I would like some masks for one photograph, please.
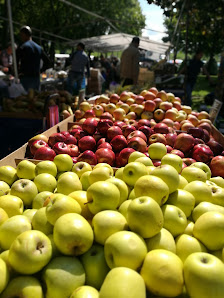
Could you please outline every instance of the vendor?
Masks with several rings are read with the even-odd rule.
[[[23,26],[20,30],[20,36],[23,43],[19,46],[16,52],[18,68],[18,70],[20,81],[26,91],[33,89],[39,91],[40,89],[40,73],[47,69],[51,67],[51,62],[49,58],[48,58],[46,54],[40,46],[32,40],[32,32],[30,26]],[[43,62],[43,66],[41,69],[41,59]]]

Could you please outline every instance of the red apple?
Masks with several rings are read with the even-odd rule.
[[[93,109],[89,109],[91,110],[87,110],[84,115],[84,118],[92,118],[96,117],[95,113]]]
[[[174,125],[174,121],[168,118],[164,118],[161,122],[166,124],[168,127],[172,127],[172,129]]]
[[[139,151],[143,153],[147,151],[147,145],[145,141],[140,137],[134,137],[128,140],[128,147],[132,148],[137,151]]]
[[[195,138],[199,138],[202,139],[204,135],[204,132],[202,128],[196,127],[192,127],[188,129],[187,132],[187,133],[191,135]]]
[[[146,126],[151,127],[151,120],[152,120],[154,119],[147,120],[149,119],[140,119],[137,124],[138,126],[138,128],[142,126]]]
[[[154,133],[156,134],[152,134],[149,138],[148,142],[150,143],[148,144],[158,143],[156,142],[162,143],[166,145],[167,144],[166,139],[164,135],[159,133]]]
[[[76,120],[79,120],[83,118],[85,114],[85,111],[79,109],[74,112],[74,113]]]
[[[97,143],[97,147],[106,142],[107,142],[106,138],[101,138]]]
[[[53,133],[53,134],[49,136],[48,143],[49,146],[53,148],[54,144],[58,142],[65,142],[66,138],[62,133]]]
[[[159,108],[159,106],[162,101],[162,99],[157,97],[157,98],[154,99],[154,101],[156,104],[156,108]]]
[[[137,130],[132,132],[127,136],[127,140],[129,140],[134,137],[140,137],[146,142],[147,142],[147,138],[145,134],[141,131],[139,130]]]
[[[100,119],[108,119],[112,121],[113,120],[113,116],[108,112],[104,112],[100,117]]]
[[[37,140],[33,142],[32,142],[30,146],[30,151],[32,155],[35,155],[35,153],[39,148],[44,147],[49,147],[47,143],[45,141],[41,140]]]
[[[72,157],[78,157],[79,153],[80,154],[78,146],[73,144],[68,144],[68,147],[70,151],[69,155]]]
[[[104,136],[107,134],[107,130],[110,129],[108,128],[113,126],[113,121],[109,119],[102,119],[98,122],[97,127],[97,129],[100,134]]]
[[[81,152],[83,152],[87,150],[95,151],[96,146],[96,142],[94,138],[91,136],[85,136],[81,138],[78,143],[78,146]]]
[[[99,148],[101,149],[97,149],[95,153],[97,160],[98,163],[107,163],[112,166],[114,165],[115,159],[115,153],[111,150],[107,148]]]
[[[213,157],[210,163],[210,167],[212,174],[213,178],[215,176],[219,176],[223,178],[224,178],[224,156],[219,155],[214,157]]]
[[[188,166],[192,165],[191,164],[196,162],[196,160],[192,158],[186,157],[188,158],[182,158],[183,162]]]
[[[110,140],[112,140],[115,136],[120,135],[122,135],[122,130],[119,126],[115,126],[115,125],[111,127],[107,130],[107,138]]]
[[[157,167],[161,165],[161,160],[157,159],[152,159],[153,164],[156,168]]]
[[[145,103],[144,110],[146,111],[153,112],[156,108],[156,103],[152,100],[147,100]]]
[[[139,126],[139,131],[143,132],[145,135],[148,141],[149,135],[150,137],[153,133],[153,129],[148,126],[141,126],[140,128]]]
[[[34,159],[41,160],[48,160],[53,161],[55,156],[56,156],[56,154],[54,150],[46,146],[43,146],[41,147],[35,152]]]
[[[105,142],[101,144],[96,148],[98,149],[103,148],[107,148],[111,150],[112,150],[112,146],[109,144],[111,143]]]
[[[144,101],[144,97],[140,95],[137,95],[135,99],[136,104],[142,104]]]
[[[132,132],[137,130],[136,129],[134,126],[130,125],[124,125],[122,128],[123,135],[126,137]]]
[[[111,94],[110,98],[110,102],[115,104],[120,100],[120,96],[118,94],[114,93],[112,94]]]
[[[93,138],[95,139],[96,143],[101,139],[102,139],[102,135],[97,131],[93,134]]]
[[[131,153],[135,151],[133,148],[125,148],[121,150],[118,156],[118,159],[120,166],[121,167],[125,166],[128,162],[129,157]]]
[[[211,125],[210,124],[206,122],[203,122],[199,124],[198,127],[203,129],[207,130],[209,134],[211,133],[212,129]]]
[[[67,144],[72,144],[76,145],[77,143],[77,139],[72,135],[70,134],[66,136],[66,140],[63,142]]]
[[[173,149],[174,148],[169,145],[165,145],[167,149],[167,153],[171,153],[171,152]]]
[[[174,146],[176,138],[177,138],[177,134],[175,133],[169,133],[164,137],[166,137],[167,145],[170,145],[172,148]]]
[[[192,158],[196,160],[198,162],[202,162],[206,163],[210,162],[210,160],[215,156],[210,148],[210,147],[205,144],[196,144],[193,149]]]
[[[135,127],[136,129],[138,126],[138,121],[137,121],[133,119],[128,119],[130,120],[126,121],[126,125],[131,125]]]
[[[205,143],[202,139],[198,138],[195,138],[195,145],[200,144],[205,144]]]
[[[213,139],[209,138],[211,139],[207,142],[207,144],[213,152],[214,156],[221,155],[223,150],[224,150],[223,146],[219,143]]]
[[[154,132],[156,133],[167,134],[169,133],[168,126],[164,123],[160,122],[162,123],[157,123],[153,128]]]
[[[96,165],[97,163],[97,159],[95,153],[90,150],[87,150],[85,151],[78,156],[77,161],[78,162],[82,161],[85,162],[89,163],[91,165]]]
[[[208,131],[204,129],[203,128],[204,134],[204,136],[202,138],[206,144],[210,139],[210,135]]]
[[[64,135],[66,137],[70,136],[70,132],[68,131],[61,131],[60,133]]]
[[[193,148],[195,141],[194,142],[194,137],[186,133],[180,133],[177,137],[175,141],[174,148],[180,150],[185,153],[189,151]]]
[[[127,142],[126,138],[122,135],[118,135],[116,136],[112,139],[110,143],[112,147],[114,152],[119,152],[123,149],[127,147]]]
[[[128,92],[127,91],[123,91],[120,95],[120,100],[124,102],[129,98],[130,98],[130,96]]]
[[[154,100],[156,97],[157,96],[153,93],[149,91],[144,95],[144,97],[146,101],[149,100]]]
[[[170,153],[180,156],[182,158],[186,157],[185,156],[183,152],[177,149],[173,149]]]
[[[78,163],[77,162],[78,157],[76,156],[71,156],[73,163],[74,164]]]
[[[54,144],[53,149],[54,150],[56,154],[66,154],[70,155],[70,150],[67,144],[63,142],[58,142]]]
[[[81,138],[87,134],[82,130],[78,129],[73,129],[70,133],[78,140]]]
[[[98,122],[96,119],[97,118],[88,118],[83,122],[82,127],[83,131],[87,133],[92,136],[96,131]]]

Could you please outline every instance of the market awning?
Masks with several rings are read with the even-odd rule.
[[[67,44],[72,46],[76,46],[80,42],[84,43],[87,50],[95,51],[104,53],[111,52],[121,51],[125,49],[131,42],[134,36],[129,34],[121,33],[117,33],[115,34],[105,35],[75,40]],[[164,54],[168,49],[170,45],[169,43],[165,43],[153,41],[146,37],[140,37],[140,43],[139,48],[147,51],[151,52],[150,58],[156,60],[160,59],[162,54]]]

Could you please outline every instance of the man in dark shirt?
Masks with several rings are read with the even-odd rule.
[[[68,75],[67,85],[67,89],[72,95],[74,92],[74,85],[76,82],[77,87],[76,87],[78,94],[81,89],[83,89],[83,85],[85,88],[85,82],[84,84],[85,76],[85,67],[87,71],[87,76],[89,79],[90,75],[90,70],[89,59],[87,55],[84,50],[85,49],[85,45],[83,43],[79,43],[76,50],[71,56],[68,62],[69,65],[71,62],[71,68]]]
[[[23,26],[20,31],[21,40],[24,42],[19,46],[16,52],[18,68],[18,70],[20,81],[26,91],[30,89],[38,90],[39,92],[40,86],[40,73],[49,68],[51,64],[49,59],[46,54],[40,46],[32,40],[32,32],[29,26]],[[43,62],[43,66],[41,69],[41,59]]]

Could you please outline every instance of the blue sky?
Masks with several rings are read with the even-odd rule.
[[[143,13],[146,17],[146,28],[147,28],[163,32],[164,30],[165,32],[165,28],[163,24],[164,19],[163,16],[163,11],[160,7],[153,4],[149,5],[147,1],[145,0],[138,0],[139,2]],[[162,37],[166,35],[164,34],[148,30],[144,29],[146,30],[143,30],[143,36],[147,36],[151,39],[157,41],[161,41]]]

